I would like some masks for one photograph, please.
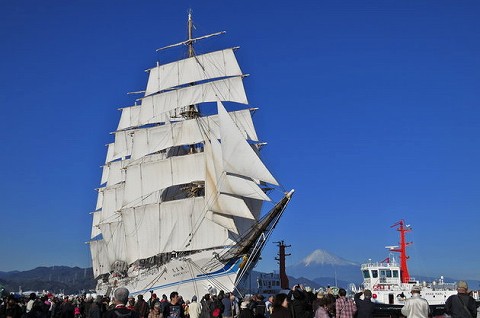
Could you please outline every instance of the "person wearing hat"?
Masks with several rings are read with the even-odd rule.
[[[459,281],[457,284],[457,295],[453,295],[448,298],[445,304],[445,312],[454,318],[475,318],[477,314],[476,303],[473,297],[468,294],[468,284],[464,281]]]
[[[375,307],[373,302],[371,301],[372,293],[369,289],[366,289],[362,292],[356,293],[354,296],[354,301],[357,307],[357,318],[373,318],[374,307]],[[363,295],[363,299],[361,299],[362,294]]]
[[[413,286],[411,290],[412,297],[406,300],[404,305],[401,310],[401,313],[408,318],[428,318],[430,312],[430,308],[428,302],[420,296],[421,288],[420,286]]]

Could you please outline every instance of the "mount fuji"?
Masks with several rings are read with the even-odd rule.
[[[360,264],[352,261],[347,260],[321,249],[317,249],[295,265],[287,266],[286,271],[289,276],[298,277],[303,277],[314,281],[324,285],[327,280],[330,284],[333,284],[332,280],[342,281],[346,282],[361,283],[362,279],[360,271]]]

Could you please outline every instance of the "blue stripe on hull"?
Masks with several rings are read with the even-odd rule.
[[[184,284],[189,283],[209,280],[211,278],[215,278],[227,276],[233,273],[237,273],[240,268],[241,259],[237,259],[236,261],[231,261],[226,264],[223,268],[214,272],[206,274],[196,275],[198,277],[185,280],[167,284],[154,286],[154,287],[133,292],[131,292],[131,295],[143,294],[151,290],[161,289]]]

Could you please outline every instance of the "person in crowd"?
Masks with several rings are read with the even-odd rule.
[[[31,293],[29,296],[29,299],[26,305],[26,313],[27,317],[34,317],[33,306],[37,298],[35,293]]]
[[[336,309],[336,318],[353,318],[357,310],[355,302],[351,299],[346,298],[346,290],[342,288],[340,288],[338,292],[339,297],[336,301],[335,305]]]
[[[119,287],[114,291],[114,295],[113,299],[114,307],[106,313],[106,318],[139,318],[138,313],[134,311],[127,308],[127,304],[129,297],[129,290],[124,287]]]
[[[254,317],[257,318],[265,318],[265,312],[266,310],[265,303],[263,295],[259,294],[255,296],[256,305],[254,309]]]
[[[61,318],[74,318],[75,316],[75,308],[68,296],[65,296],[64,299],[63,303],[60,306],[60,310]]]
[[[191,302],[189,305],[189,310],[190,318],[199,318],[202,310],[202,308],[201,304],[197,302],[197,297],[198,296],[194,295],[191,300]]]
[[[274,296],[272,295],[271,294],[265,302],[265,316],[266,318],[270,318],[271,312],[272,314],[273,306]]]
[[[155,302],[153,310],[152,308],[149,314],[148,313],[148,318],[163,318],[163,313],[161,311],[161,306],[160,302]]]
[[[242,301],[240,307],[240,311],[239,318],[254,318],[254,315],[253,310],[251,306],[251,302],[252,300],[250,296],[246,296]]]
[[[148,304],[150,309],[153,309],[155,303],[160,301],[158,300],[160,299],[158,299],[156,294],[151,291],[150,292],[151,294],[149,300],[148,299]]]
[[[374,303],[371,300],[372,296],[372,292],[368,289],[366,289],[362,292],[356,293],[354,296],[354,301],[356,305],[357,309],[357,317],[355,318],[373,318],[374,307]],[[362,294],[363,295],[363,299],[361,299]]]
[[[85,302],[84,303],[84,317],[86,318],[90,318],[90,309],[93,303],[93,297],[90,295],[88,295]]]
[[[201,301],[201,311],[200,318],[210,318],[210,302],[211,304],[210,294],[206,293],[208,294],[205,294]]]
[[[231,300],[230,293],[226,293],[222,300],[221,299],[224,309],[222,313],[222,317],[225,318],[233,318],[233,301]]]
[[[160,300],[159,299],[161,306],[161,308],[162,314],[165,308],[169,303],[169,302],[166,295],[164,294],[163,294]]]
[[[163,318],[184,318],[184,312],[182,304],[180,302],[180,298],[177,291],[176,293],[175,291],[170,294],[170,302],[166,304],[163,310]]]
[[[139,314],[139,318],[147,318],[149,313],[149,307],[147,303],[143,298],[143,295],[138,295],[137,297],[137,301],[135,304],[135,311]]]
[[[210,303],[210,317],[213,318],[222,318],[222,314],[225,308],[222,302],[222,300],[224,297],[224,292],[222,289],[217,296],[213,295],[212,301]]]
[[[312,307],[308,302],[308,298],[306,293],[301,285],[295,285],[289,293],[289,299],[293,299],[292,300],[290,305],[293,312],[293,316],[296,318],[311,318],[313,313]]]
[[[468,284],[464,281],[459,281],[457,284],[457,295],[453,295],[448,298],[445,304],[445,313],[455,318],[475,318],[477,314],[476,302],[473,297],[468,294]]]
[[[232,303],[232,314],[234,318],[238,318],[238,317],[240,313],[240,305],[238,300],[233,293],[230,293],[230,299]]]
[[[128,299],[127,308],[131,310],[135,310],[135,298],[133,297],[129,297]]]
[[[97,294],[95,301],[91,304],[90,308],[89,313],[90,318],[102,318],[103,315],[105,311],[103,305],[103,300],[102,296],[98,295]]]
[[[289,302],[288,295],[283,293],[282,293],[275,295],[274,299],[272,313],[270,317],[273,318],[292,318],[292,316],[291,312],[289,308]]]
[[[316,295],[316,299],[312,301],[312,308],[313,312],[317,312],[316,311],[320,305],[321,302],[325,302],[326,305],[326,300],[325,295],[323,291],[318,291]],[[320,300],[323,299],[323,301]]]
[[[327,302],[325,298],[316,298],[318,299],[316,303],[317,305],[317,307],[315,311],[314,318],[330,318],[327,308]]]
[[[413,286],[411,290],[412,297],[405,300],[405,303],[401,310],[401,313],[408,318],[428,318],[430,311],[429,305],[427,301],[420,296],[421,290],[421,286]]]
[[[183,305],[185,318],[190,318],[190,300],[187,299],[185,302],[183,302]],[[183,297],[182,300],[183,301]]]
[[[0,307],[0,318],[21,318],[23,314],[22,308],[17,304],[17,300],[15,299],[14,295],[8,295],[7,299],[4,302]]]

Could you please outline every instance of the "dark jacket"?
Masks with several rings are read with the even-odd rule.
[[[373,313],[375,308],[374,303],[372,303],[370,298],[366,298],[362,300],[360,297],[363,294],[360,292],[361,293],[356,293],[354,296],[354,300],[357,307],[357,318],[373,318]]]
[[[450,296],[447,300],[445,304],[445,312],[450,315],[454,318],[475,318],[477,314],[476,307],[476,302],[472,297],[467,294],[459,293],[460,294]]]
[[[282,307],[276,307],[272,309],[274,310],[273,311],[269,318],[292,318],[292,316],[290,310],[286,308]]]
[[[139,318],[138,313],[125,307],[126,306],[122,306],[120,307],[116,307],[110,310],[106,313],[106,318]]]
[[[170,303],[167,303],[164,308],[163,311],[163,317],[166,318],[184,318],[184,310],[182,305],[178,303],[174,305]]]

